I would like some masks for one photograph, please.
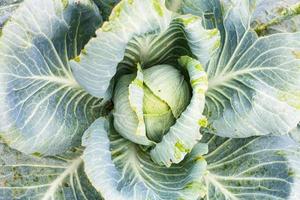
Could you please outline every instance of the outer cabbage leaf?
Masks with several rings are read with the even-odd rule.
[[[254,13],[253,13],[251,25],[256,31],[260,35],[267,35],[284,32],[300,32],[300,4],[298,0],[286,0],[282,1],[270,0],[266,0],[260,2],[257,7]],[[291,131],[290,134],[296,141],[300,142],[300,130],[299,125]]]
[[[210,1],[204,0],[166,0],[166,6],[171,10],[177,12],[181,14],[191,14],[196,16],[200,16],[203,20],[203,26],[208,29],[216,28],[216,27],[220,28],[221,31],[222,27],[222,7],[219,0],[208,0]]]
[[[12,14],[17,7],[18,9],[18,7],[23,0],[2,0],[0,3],[0,30],[2,29],[5,23],[9,18]]]
[[[298,123],[298,124],[289,134],[293,140],[294,139],[296,142],[297,140],[300,144],[300,123]]]
[[[260,35],[266,35],[281,32],[295,32],[299,30],[300,24],[299,18],[300,10],[299,11],[300,5],[298,0],[280,0],[282,1],[275,0],[247,0],[243,1],[235,0],[221,0],[222,9],[225,16],[232,7],[241,2],[245,3],[250,5],[251,14],[251,25],[256,31]]]
[[[228,13],[224,20],[225,34],[225,39],[220,52],[215,54],[206,69],[209,79],[209,84],[206,101],[206,113],[209,117],[218,135],[229,137],[246,137],[255,135],[270,134],[275,134],[277,135],[286,134],[296,126],[300,118],[299,95],[300,59],[299,55],[300,49],[300,33],[275,34],[271,36],[259,38],[254,31],[249,28],[250,19],[252,12],[250,4],[245,1],[241,1],[228,11]]]
[[[178,20],[184,25],[184,29],[186,36],[185,36],[188,42],[188,44],[193,55],[196,56],[199,61],[205,65],[210,60],[212,55],[216,52],[220,45],[220,33],[217,28],[212,29],[208,30],[205,29],[202,24],[203,20],[200,18],[193,15],[187,15],[183,16],[183,15],[178,18]]]
[[[144,200],[163,199],[167,200],[172,199],[192,199],[196,200],[202,194],[203,188],[201,184],[201,178],[206,167],[206,163],[202,156],[207,150],[207,145],[199,143],[187,157],[184,161],[177,165],[173,165],[169,168],[159,166],[152,161],[148,154],[139,148],[139,146],[123,138],[117,133],[109,127],[109,123],[105,118],[100,118],[94,122],[90,128],[86,132],[83,139],[83,144],[86,148],[83,157],[85,165],[85,170],[91,182],[94,186],[102,195],[105,199],[124,200],[130,199],[131,200]]]
[[[7,145],[0,143],[0,192],[0,200],[17,199],[46,200],[76,199],[78,200],[97,199],[101,199],[100,195],[92,186],[84,173],[83,164],[81,157],[82,151],[79,149],[65,153],[64,155],[59,157],[43,158],[25,155],[15,150],[9,148]]]
[[[82,1],[74,0],[65,0],[63,13],[63,17],[67,23],[69,27],[67,32],[66,41],[67,45],[66,46],[67,50],[66,50],[69,60],[77,57],[86,44],[91,38],[95,36],[95,31],[99,28],[103,21],[101,14],[92,0],[80,0]],[[60,52],[58,48],[57,51],[61,54],[65,54],[62,52]],[[68,66],[68,70],[70,70],[70,66]],[[61,1],[64,2],[64,0]]]
[[[45,0],[29,0],[24,2],[14,14],[4,28],[1,39],[0,60],[0,125],[1,135],[10,146],[26,153],[56,154],[64,151],[70,146],[80,144],[81,136],[86,128],[100,115],[99,100],[86,93],[77,83],[72,76],[68,60],[76,55],[94,32],[101,22],[101,17],[95,4],[87,0],[80,3],[75,1]]]
[[[258,4],[252,17],[252,27],[256,29],[259,34],[263,35],[272,34],[280,32],[296,32],[300,30],[300,4],[298,0],[286,0],[282,1],[272,0],[264,0],[266,1],[261,1]]]
[[[99,8],[100,12],[102,16],[104,21],[108,20],[109,15],[110,15],[113,8],[120,0],[94,0],[94,1]]]
[[[299,190],[300,184],[300,173],[299,169],[300,159],[300,151],[299,147],[294,141],[287,137],[271,137],[267,136],[255,137],[244,139],[230,139],[206,134],[201,141],[209,144],[209,153],[204,156],[208,164],[207,168],[207,172],[204,177],[204,181],[207,187],[207,195],[205,199],[216,200],[236,200],[265,199],[292,200],[300,198],[300,194]]]

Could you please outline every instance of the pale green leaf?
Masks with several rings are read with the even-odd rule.
[[[138,125],[135,133],[138,135],[141,135],[146,137],[146,128],[143,113],[143,105],[144,97],[143,80],[144,82],[143,73],[140,65],[138,64],[137,68],[138,68],[136,77],[134,79],[129,85],[128,88],[129,91],[128,92],[129,103],[131,107],[131,108],[135,113],[138,120]]]
[[[73,57],[80,51],[84,44],[92,35],[101,22],[101,17],[94,3],[87,0],[79,3],[72,1],[63,3],[59,0],[26,0],[17,10],[3,29],[3,34],[0,41],[0,85],[0,130],[5,141],[12,147],[27,153],[37,153],[51,155],[62,152],[71,146],[80,144],[81,136],[86,128],[100,115],[99,100],[86,93],[73,78],[68,60]]]
[[[163,101],[158,97],[146,86],[144,86],[144,89],[145,93],[143,106],[144,108],[144,117],[146,124],[146,129],[147,137],[151,140],[159,143],[164,135],[175,122],[176,118],[173,115],[172,111],[166,102]]]
[[[146,123],[147,132],[147,136],[152,139],[156,142],[160,142],[165,133],[167,133],[169,129],[175,122],[175,121],[180,115],[190,102],[190,88],[186,79],[179,69],[173,66],[164,64],[160,65],[156,65],[143,71],[145,76],[144,83],[145,92],[144,107],[144,115]]]
[[[178,199],[195,200],[202,195],[203,187],[201,184],[201,178],[207,164],[201,155],[206,153],[207,148],[206,144],[198,144],[184,161],[177,165],[173,165],[168,168],[159,166],[153,162],[147,153],[142,150],[139,146],[121,137],[113,129],[109,127],[109,122],[102,118],[95,121],[94,123],[86,132],[83,139],[83,144],[86,148],[83,157],[85,165],[85,170],[91,182],[94,186],[102,195],[105,199],[122,200],[145,200],[163,200]]]
[[[181,66],[187,69],[189,74],[190,79],[190,83],[192,87],[193,91],[192,97],[189,104],[176,121],[174,125],[170,129],[163,138],[161,142],[157,144],[150,152],[152,159],[157,163],[169,167],[173,163],[180,163],[188,153],[190,153],[195,145],[196,145],[201,138],[199,130],[203,123],[207,119],[202,114],[204,109],[205,101],[205,93],[207,89],[207,77],[205,72],[201,65],[198,61],[186,56],[180,58],[179,62]]]
[[[185,109],[189,103],[190,96],[189,86],[184,77],[179,70],[174,70],[174,67],[167,65],[156,65],[144,71],[144,81],[147,86],[154,94],[162,100],[167,103],[176,118],[178,118]]]
[[[122,76],[120,79],[119,79],[115,89],[113,100],[114,104],[113,116],[114,120],[114,126],[119,133],[124,137],[135,143],[145,145],[151,145],[152,143],[147,137],[145,131],[141,130],[141,128],[145,128],[143,122],[144,119],[143,116],[139,116],[144,113],[136,113],[144,110],[139,111],[132,108],[132,101],[130,102],[132,98],[130,92],[132,92],[132,88],[133,87],[129,88],[130,84],[134,83],[136,77],[132,74]],[[144,96],[140,96],[137,98],[142,98]],[[139,100],[141,99],[137,99],[135,101]],[[138,76],[140,75],[142,74],[138,74]],[[142,94],[137,94],[140,95]],[[138,117],[143,117],[141,118]]]
[[[79,149],[72,152],[67,152],[64,156],[47,158],[43,158],[35,156],[28,156],[9,148],[7,145],[0,143],[0,200],[7,200],[11,199],[18,200],[23,200],[27,199],[36,200],[62,200],[66,199],[71,200],[82,200],[101,199],[100,195],[93,187],[90,183],[84,172],[83,166],[83,162],[81,158],[82,151]]]

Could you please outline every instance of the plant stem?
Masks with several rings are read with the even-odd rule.
[[[256,31],[258,35],[263,35],[268,29],[271,26],[277,25],[286,20],[290,19],[295,16],[300,15],[300,3],[296,3],[290,7],[283,9],[283,12],[282,10],[279,16],[278,16],[266,23],[260,24],[255,28],[255,32]]]

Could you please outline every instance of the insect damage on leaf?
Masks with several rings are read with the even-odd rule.
[[[300,59],[300,51],[292,51],[292,53],[295,57],[296,59]]]

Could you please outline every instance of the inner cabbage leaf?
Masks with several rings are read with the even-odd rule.
[[[123,0],[113,10],[110,16],[109,21],[105,22],[101,28],[96,31],[97,37],[91,39],[78,59],[71,63],[73,73],[77,81],[91,94],[97,97],[107,100],[112,97],[112,93],[110,85],[112,79],[116,73],[118,64],[123,60],[127,44],[131,41],[134,36],[139,36],[147,33],[160,32],[166,30],[171,21],[172,17],[171,13],[164,7],[161,0],[141,0],[139,1]],[[134,62],[134,67],[137,65]]]
[[[77,59],[71,62],[72,70],[77,81],[91,94],[104,100],[108,100],[112,97],[114,85],[120,75],[124,74],[128,69],[132,72],[136,72],[136,64],[140,63],[143,67],[148,68],[160,64],[164,64],[177,65],[177,60],[180,56],[196,54],[197,57],[203,59],[202,63],[206,63],[208,56],[215,50],[214,46],[219,43],[219,35],[217,30],[205,30],[201,25],[202,19],[198,17],[186,16],[180,16],[168,10],[164,4],[165,0],[154,0],[148,1],[144,0],[138,1],[133,1],[123,0],[114,8],[109,19],[97,32],[97,37],[90,40],[85,49]],[[208,41],[204,46],[203,41]],[[143,11],[148,9],[148,13]],[[200,36],[197,39],[196,35]]]

